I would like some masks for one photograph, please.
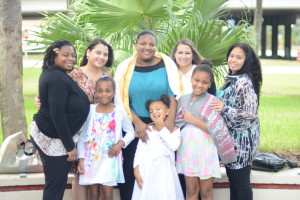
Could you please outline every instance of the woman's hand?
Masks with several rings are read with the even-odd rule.
[[[72,151],[68,152],[68,156],[67,161],[71,161],[69,162],[75,161],[77,156],[77,151],[75,147]]]
[[[118,156],[119,152],[120,154],[121,149],[125,144],[123,140],[119,140],[121,141],[118,141],[118,143],[113,145],[109,150],[108,155],[110,157]]]
[[[39,109],[41,107],[41,103],[40,100],[39,95],[34,98],[34,102],[35,106]]]
[[[211,105],[211,109],[215,111],[220,112],[223,110],[224,106],[224,102],[220,100],[216,100],[212,102]]]
[[[146,124],[140,120],[138,122],[134,123],[136,135],[136,137],[140,138],[143,142],[147,142],[148,138],[149,139],[147,134],[147,130],[151,131],[147,124]]]
[[[80,174],[84,174],[85,173],[84,166],[84,160],[85,159],[81,158],[80,157],[77,169],[79,173]]]

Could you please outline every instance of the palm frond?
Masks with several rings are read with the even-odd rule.
[[[204,20],[208,20],[218,18],[222,16],[226,13],[227,13],[227,10],[224,9],[225,3],[226,3],[230,0],[209,0],[211,1],[205,0],[194,0],[194,7],[193,11],[195,12],[196,11],[200,12]]]
[[[117,32],[121,30],[129,29],[143,22],[147,29],[152,29],[153,24],[151,23],[157,18],[161,19],[168,18],[168,14],[165,8],[169,7],[169,1],[153,0],[108,0],[88,0],[84,1],[80,1],[74,5],[74,12],[77,13],[76,17],[80,22],[85,23],[92,23],[98,28],[102,30],[108,30],[111,32]]]

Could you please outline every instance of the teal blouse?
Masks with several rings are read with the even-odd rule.
[[[137,116],[142,117],[150,117],[149,112],[146,108],[145,104],[147,100],[155,100],[160,99],[161,94],[168,94],[170,98],[175,96],[171,89],[169,85],[167,73],[165,67],[163,60],[162,60],[157,64],[152,66],[146,67],[142,67],[136,66],[133,73],[129,87],[129,95],[130,107]]]

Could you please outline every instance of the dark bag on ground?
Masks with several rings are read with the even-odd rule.
[[[272,154],[268,153],[257,153],[254,160],[253,161],[252,166],[251,168],[255,170],[259,170],[272,172],[276,172],[286,167],[294,168],[298,167],[298,164],[295,162],[287,159],[283,157],[279,157],[276,153]]]

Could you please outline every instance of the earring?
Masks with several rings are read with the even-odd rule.
[[[86,56],[86,57],[88,61],[88,56]]]

